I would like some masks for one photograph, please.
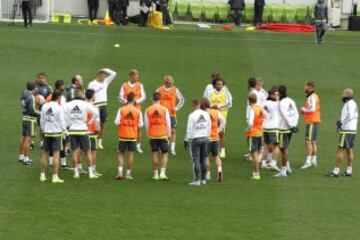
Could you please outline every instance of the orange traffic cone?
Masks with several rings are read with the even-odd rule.
[[[109,11],[107,10],[105,14],[104,20],[104,24],[107,26],[112,25],[114,25],[114,23],[111,19],[109,15]]]

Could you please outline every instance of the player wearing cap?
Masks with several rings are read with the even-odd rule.
[[[306,101],[304,105],[301,109],[301,113],[304,117],[305,125],[306,123],[305,143],[307,156],[304,165],[300,168],[303,170],[307,169],[313,166],[316,167],[317,165],[317,141],[319,125],[321,121],[320,110],[320,101],[319,97],[315,92],[315,87],[314,82],[310,81],[305,84]]]
[[[161,105],[166,107],[168,110],[170,115],[171,123],[171,143],[170,152],[172,155],[176,155],[175,147],[176,143],[176,130],[177,120],[176,116],[178,111],[183,107],[185,101],[184,98],[179,89],[174,86],[174,82],[173,78],[169,75],[165,75],[164,78],[164,82],[163,86],[160,86],[156,91],[160,93],[161,97],[160,102]]]
[[[336,165],[332,172],[328,176],[334,177],[338,177],[340,174],[340,169],[342,164],[343,156],[343,152],[346,151],[347,159],[347,168],[344,174],[344,176],[352,177],[352,166],[354,159],[353,146],[354,148],[355,137],[357,132],[358,118],[358,108],[357,104],[353,99],[354,94],[352,89],[345,89],[342,94],[342,99],[344,104],[342,108],[340,120],[337,123],[337,127],[339,131],[339,136],[338,147],[337,152]]]

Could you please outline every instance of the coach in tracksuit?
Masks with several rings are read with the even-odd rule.
[[[43,182],[47,180],[45,174],[47,166],[47,162],[49,157],[49,152],[52,152],[53,157],[52,164],[53,173],[52,178],[52,183],[63,183],[64,181],[58,177],[59,166],[60,152],[63,148],[63,135],[66,131],[66,123],[64,114],[64,110],[62,106],[60,106],[60,102],[62,94],[59,90],[55,90],[51,97],[51,101],[43,105],[41,113],[40,122],[40,126],[44,134],[43,151],[40,163],[40,181]]]
[[[99,0],[88,0],[89,17],[89,18],[91,22],[95,20],[97,17],[97,15],[99,7]]]
[[[31,141],[35,134],[35,126],[38,116],[39,118],[40,113],[36,105],[34,93],[36,89],[35,83],[31,82],[27,82],[27,89],[22,92],[20,98],[22,110],[22,121],[23,125],[22,136],[20,140],[19,147],[19,151],[20,153],[19,158],[19,162],[27,165],[31,165],[32,163],[28,156],[30,148]]]
[[[234,22],[236,26],[240,26],[241,25],[242,17],[242,11],[244,10],[245,6],[245,1],[243,0],[229,0],[228,3],[230,5],[231,11],[231,15]]]
[[[201,104],[202,100],[196,99],[192,103],[195,110],[189,115],[187,125],[187,129],[186,136],[184,144],[185,149],[189,148],[187,143],[191,141],[190,149],[191,157],[193,162],[193,166],[194,176],[193,182],[189,183],[190,186],[201,186],[201,184],[206,184],[206,175],[207,169],[206,158],[208,154],[208,147],[209,139],[211,131],[211,119],[209,113],[205,110],[204,105]],[[201,176],[199,175],[201,171]]]
[[[32,25],[32,19],[33,21],[32,12],[32,0],[22,0],[21,5],[22,12],[23,16],[24,23],[24,27],[31,27]]]
[[[320,44],[325,33],[327,27],[328,19],[328,9],[327,5],[324,0],[318,0],[318,1],[315,5],[315,14],[314,12],[315,19],[316,33],[317,43]]]
[[[344,89],[342,96],[343,103],[344,103],[341,114],[341,119],[337,123],[337,127],[339,131],[339,140],[338,144],[336,165],[333,171],[328,176],[334,177],[338,177],[340,174],[340,170],[343,158],[343,152],[346,151],[347,156],[348,164],[347,168],[343,176],[352,177],[352,166],[354,158],[353,149],[355,141],[355,137],[357,132],[358,118],[359,114],[358,113],[358,108],[357,104],[353,99],[354,94],[352,89]]]
[[[262,24],[263,16],[263,11],[265,4],[265,0],[255,0],[254,3],[254,23],[255,27],[257,25]]]
[[[65,88],[66,92],[66,101],[68,102],[74,99],[74,95],[76,90],[78,89],[82,89],[83,87],[83,80],[81,75],[75,75],[71,80],[71,84],[70,84]]]

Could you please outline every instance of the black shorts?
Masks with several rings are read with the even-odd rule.
[[[169,149],[169,143],[168,139],[150,139],[150,144],[152,152],[158,152],[159,150],[163,153],[167,153]]]
[[[47,135],[45,134],[43,141],[42,149],[45,151],[50,152],[59,151],[63,150],[63,136],[55,136]]]
[[[214,140],[216,141],[209,141],[208,146],[208,156],[210,156],[215,157],[219,155],[219,153],[220,145],[218,140]]]
[[[70,143],[72,151],[79,149],[79,147],[82,151],[86,151],[90,149],[90,142],[89,135],[87,134],[85,135],[70,135],[69,138]]]
[[[118,152],[123,153],[127,152],[125,151],[131,152],[135,152],[136,150],[136,140],[127,140],[119,139],[118,146]]]
[[[171,123],[171,129],[176,129],[177,123],[177,119],[174,115],[173,117],[170,117]]]
[[[279,133],[279,147],[282,149],[287,149],[289,146],[291,142],[292,133],[289,130],[283,131],[280,130]]]
[[[273,131],[264,131],[264,140],[265,144],[270,145],[270,144],[275,145],[277,145],[279,142],[279,132],[275,130]]]
[[[262,139],[261,135],[260,137],[248,137],[248,146],[249,152],[253,152],[260,151],[261,147]]]
[[[354,146],[356,134],[352,132],[340,132],[339,136],[338,145],[340,148],[347,149],[352,149]]]
[[[101,105],[103,106],[99,106],[98,109],[99,109],[100,121],[101,123],[105,123],[107,120],[107,106],[105,105]]]
[[[91,151],[95,151],[98,150],[98,139],[97,135],[90,135],[92,134],[89,135],[90,141],[90,147]]]
[[[315,141],[317,140],[319,125],[319,123],[313,123],[311,124],[306,124],[305,136],[305,140],[308,141]]]
[[[35,127],[36,121],[27,120],[23,120],[22,136],[25,137],[35,137]]]

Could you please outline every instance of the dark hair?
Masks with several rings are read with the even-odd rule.
[[[195,106],[199,106],[200,104],[200,100],[196,98],[197,99],[193,99],[192,101],[192,105]]]
[[[281,84],[278,88],[278,91],[281,99],[287,97],[287,90],[286,86],[282,85]]]
[[[206,98],[202,98],[200,101],[200,105],[201,109],[205,110],[209,108],[210,108],[210,101]]]
[[[45,72],[40,72],[37,74],[37,77],[42,76],[48,77],[47,76]]]
[[[313,81],[309,81],[305,83],[307,84],[305,85],[313,87],[314,88],[315,87],[315,83]]]
[[[135,93],[131,92],[127,95],[127,102],[134,102],[135,98]]]
[[[62,94],[59,90],[55,90],[52,94],[51,99],[51,101],[56,101],[60,98]]]
[[[158,92],[154,92],[152,97],[153,101],[159,101],[161,98],[161,94]]]
[[[74,84],[75,84],[76,80],[77,80],[76,76],[73,76],[71,79],[71,83]]]
[[[87,89],[85,92],[85,96],[87,100],[89,100],[93,98],[95,94],[95,91],[92,89]]]
[[[248,98],[250,104],[258,103],[257,102],[257,95],[253,93],[249,95]]]
[[[278,92],[278,87],[276,86],[274,86],[270,88],[268,92],[268,96],[267,100],[273,100],[274,102],[274,100],[271,96],[277,92]]]
[[[54,82],[56,83],[53,85],[55,85],[55,89],[58,89],[66,84],[64,82],[63,80],[58,80]]]
[[[27,90],[32,91],[36,88],[36,84],[33,82],[27,82],[26,87],[27,85]]]
[[[251,88],[255,88],[257,81],[255,77],[250,77],[248,80],[248,87]]]
[[[224,86],[225,84],[225,80],[223,78],[219,77],[218,78],[214,80],[214,84],[213,85],[215,86],[217,82],[221,81],[223,84]]]

